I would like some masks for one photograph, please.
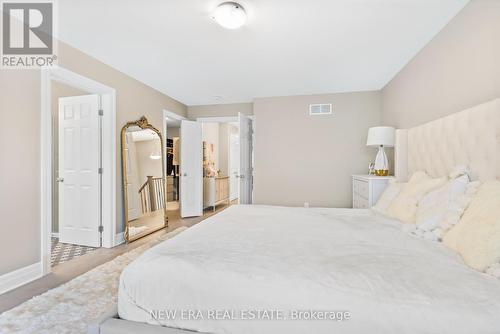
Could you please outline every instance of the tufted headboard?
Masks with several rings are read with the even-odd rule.
[[[395,160],[396,178],[403,182],[416,171],[423,170],[433,177],[448,176],[455,166],[461,165],[466,166],[470,169],[472,178],[476,180],[484,181],[492,179],[500,179],[500,98],[480,105],[410,129],[396,131]]]

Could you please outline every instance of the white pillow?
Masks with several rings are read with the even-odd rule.
[[[468,177],[465,175],[454,180],[450,180],[446,185],[435,190],[425,195],[419,203],[417,214],[417,221],[415,227],[407,231],[419,237],[430,240],[439,241],[450,228],[458,223],[462,215],[474,196],[480,184],[479,182],[469,182]]]
[[[465,193],[460,197],[456,203],[454,203],[453,212],[445,216],[445,219],[441,223],[441,227],[443,234],[449,230],[449,229],[458,224],[464,213],[475,196],[481,184],[478,180],[474,182],[470,182],[467,184]]]
[[[423,196],[429,192],[441,186],[446,183],[447,179],[443,178],[434,179],[430,177],[424,172],[417,172],[413,174],[408,183],[404,184],[401,190],[388,208],[386,214],[391,217],[399,220],[405,223],[415,223],[417,209],[418,203]]]
[[[483,184],[479,189],[477,194],[473,199],[459,223],[455,226],[444,236],[443,241],[446,246],[453,250],[457,251],[463,258],[466,264],[475,269],[480,271],[484,271],[493,264],[500,262],[500,181],[490,181]]]
[[[386,214],[386,211],[394,199],[398,195],[402,188],[405,183],[399,183],[395,180],[391,178],[388,185],[380,197],[375,206],[372,207],[373,210],[382,214]]]
[[[466,174],[453,180],[448,181],[445,185],[428,193],[419,202],[416,217],[416,223],[419,228],[426,231],[431,231],[439,227],[446,217],[453,217],[455,222],[454,225],[458,222],[463,211],[465,209],[460,201],[461,197],[465,194],[469,180],[469,178]]]

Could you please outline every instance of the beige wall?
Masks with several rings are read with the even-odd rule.
[[[258,204],[267,204],[301,206],[307,201],[312,206],[339,207],[350,207],[352,202],[351,175],[357,173],[367,173],[369,161],[373,161],[376,151],[365,146],[368,127],[379,125],[381,116],[381,92],[362,92],[321,95],[255,99],[254,103],[255,129],[255,161],[254,202]],[[334,115],[309,117],[309,103],[333,103]]]
[[[194,120],[199,117],[221,117],[236,116],[240,113],[244,114],[249,115],[253,114],[253,103],[243,103],[239,104],[225,104],[215,105],[193,106],[189,106],[187,112],[188,118]]]
[[[384,89],[383,90],[383,124],[392,125],[402,128],[410,127],[448,115],[490,100],[500,97],[500,0],[472,0]]]
[[[23,70],[0,70],[0,151],[2,155],[0,166],[0,214],[2,218],[1,224],[3,233],[0,233],[0,275],[5,273],[40,261],[40,147],[39,143],[40,135],[40,77],[36,72]]]
[[[0,275],[40,261],[40,82],[40,72],[35,70],[0,70],[0,150],[5,157],[12,157],[9,164],[2,164],[0,184],[0,206],[3,230],[9,233],[0,233]],[[162,110],[166,109],[184,116],[187,114],[187,107],[171,98],[77,50],[63,43],[59,43],[59,64],[65,68],[115,88],[117,93],[117,139],[119,144],[119,131],[126,121],[137,119],[144,114],[157,128],[162,129]],[[117,159],[117,232],[123,231],[123,205],[121,195],[121,163]],[[12,249],[16,250],[15,256],[12,255]],[[115,156],[119,158],[119,149]]]
[[[52,232],[56,234],[59,230],[58,221],[59,216],[58,211],[59,189],[59,184],[56,180],[58,176],[58,163],[59,159],[58,138],[58,130],[59,110],[58,106],[59,98],[64,97],[84,95],[89,94],[89,93],[61,83],[53,81],[51,84],[51,102],[52,124],[52,176],[53,180],[52,185]]]

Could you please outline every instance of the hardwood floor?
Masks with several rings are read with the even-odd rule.
[[[61,264],[53,268],[51,273],[34,281],[4,294],[0,295],[0,313],[10,309],[32,298],[69,281],[74,278],[100,265],[113,259],[118,256],[144,244],[153,238],[160,236],[183,226],[190,227],[215,214],[225,209],[228,205],[219,205],[214,212],[211,208],[204,211],[204,215],[200,217],[186,218],[182,219],[178,210],[174,211],[168,211],[169,223],[168,228],[163,229],[129,244],[123,244],[110,249],[100,248],[90,253]],[[233,201],[230,205],[235,204]]]

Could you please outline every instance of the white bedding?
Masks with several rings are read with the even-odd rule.
[[[264,206],[233,206],[178,235],[150,249],[125,269],[120,280],[118,309],[120,317],[129,320],[212,333],[264,334],[269,333],[386,333],[484,334],[500,332],[500,281],[466,267],[458,255],[448,250],[441,244],[412,237],[401,231],[400,223],[375,214],[368,210],[287,208]],[[351,320],[341,322],[326,320],[293,321],[273,320],[207,320],[208,310],[233,310],[236,317],[249,310],[278,310],[282,316],[288,317],[291,310],[350,311]],[[178,312],[173,320],[153,320],[150,314],[151,310],[200,311],[205,320],[184,320]]]

